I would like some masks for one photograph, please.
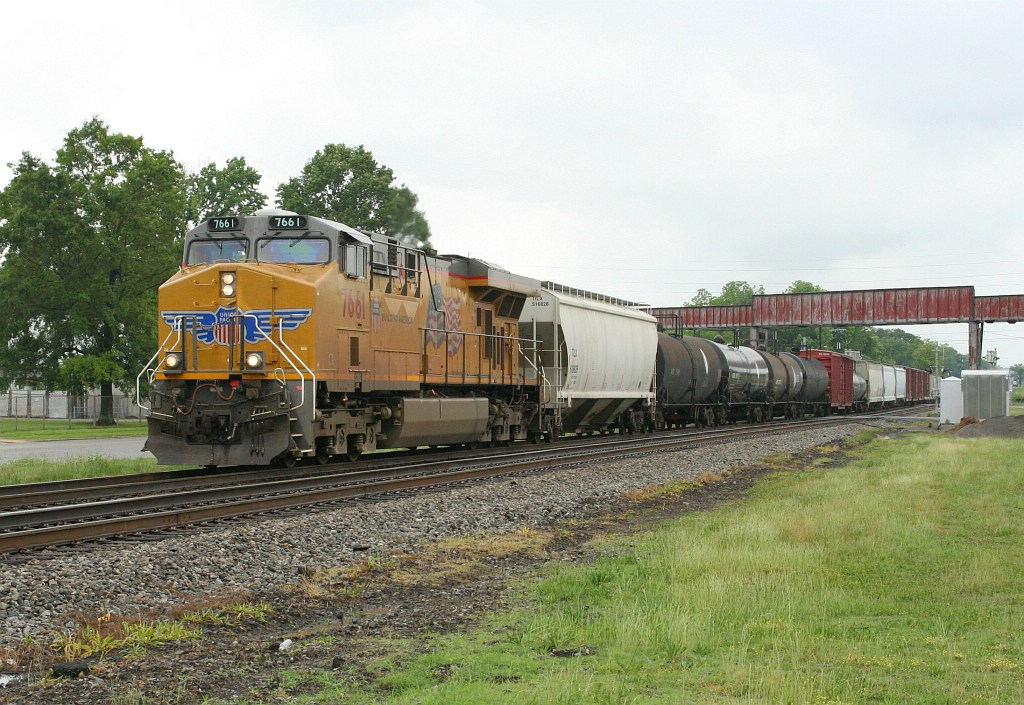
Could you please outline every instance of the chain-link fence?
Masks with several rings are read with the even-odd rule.
[[[9,390],[0,395],[0,417],[55,419],[75,419],[90,420],[99,418],[103,399],[99,394],[69,395],[64,392],[48,392],[37,390]],[[134,397],[114,394],[111,398],[114,418],[121,419],[142,419],[142,411],[135,403]]]

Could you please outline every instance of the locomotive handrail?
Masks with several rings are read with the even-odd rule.
[[[426,334],[432,332],[446,334],[445,347],[447,350],[447,335],[459,336],[464,340],[471,337],[478,338],[482,340],[491,339],[497,342],[502,340],[513,341],[520,343],[524,341],[529,342],[535,342],[528,338],[522,338],[510,336],[505,336],[488,333],[479,333],[468,331],[450,330],[425,326],[421,329],[424,333],[424,350],[426,349],[427,341]],[[484,375],[482,364],[478,369],[476,375],[477,379],[482,380]],[[464,357],[463,362],[463,383],[468,375],[466,370],[467,368]],[[519,384],[525,383],[525,376],[520,375]],[[519,345],[520,353],[525,356],[521,345]]]
[[[150,367],[156,359],[163,351],[167,343],[170,338],[181,326],[179,324],[183,316],[178,316],[174,318],[176,324],[169,332],[154,354],[136,377],[136,403],[139,408],[151,412],[151,408],[144,405],[141,398],[141,377],[148,372],[155,374],[155,368],[151,370]],[[153,377],[151,375],[148,381],[152,382]],[[177,331],[180,339],[180,330]]]
[[[538,375],[544,386],[549,386],[549,383],[543,369],[543,366],[538,367],[534,362],[527,354],[527,352],[521,344],[518,347],[520,355],[533,369]],[[515,338],[516,342],[526,341],[536,344],[537,340]],[[534,345],[534,350],[536,353],[536,345]]]
[[[312,382],[314,396],[316,385],[316,375],[285,341],[284,336],[283,319],[279,323],[279,336],[281,344],[296,359],[309,374]],[[303,382],[300,399],[300,403],[296,406],[291,408],[291,410],[301,408],[305,402],[305,378],[302,377],[302,373],[296,366],[295,368]],[[311,414],[311,422],[315,420],[316,413],[314,404],[313,407]]]
[[[279,335],[281,345],[274,341],[271,334],[261,328],[255,314],[245,312],[244,317],[252,319],[256,330],[269,342],[298,374],[302,383],[300,391],[300,401],[297,405],[290,407],[289,411],[301,408],[305,403],[305,385],[306,379],[293,358],[297,360],[311,377],[315,388],[316,376],[309,368],[284,341],[283,330],[283,320],[279,322]],[[315,408],[311,415],[311,419],[315,418]]]

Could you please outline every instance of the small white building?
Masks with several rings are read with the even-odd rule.
[[[940,417],[940,424],[958,424],[963,417],[963,403],[961,379],[957,377],[942,378],[939,383]]]
[[[1008,370],[998,369],[994,370],[966,370],[962,372],[963,415],[983,419],[1008,416],[1010,405],[1010,378]]]

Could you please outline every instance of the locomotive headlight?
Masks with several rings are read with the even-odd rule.
[[[236,294],[236,276],[235,272],[222,272],[220,275],[220,292],[223,297],[234,297]]]
[[[245,362],[246,369],[251,370],[261,370],[264,366],[264,356],[263,352],[257,351],[246,353]]]
[[[178,353],[168,353],[164,360],[165,368],[171,372],[181,372],[182,359]]]

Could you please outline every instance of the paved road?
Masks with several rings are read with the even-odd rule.
[[[141,451],[146,439],[142,436],[132,436],[73,440],[0,442],[0,464],[25,457],[37,457],[57,460],[82,456],[86,457],[99,456],[122,459],[127,458],[152,458],[150,454]]]

